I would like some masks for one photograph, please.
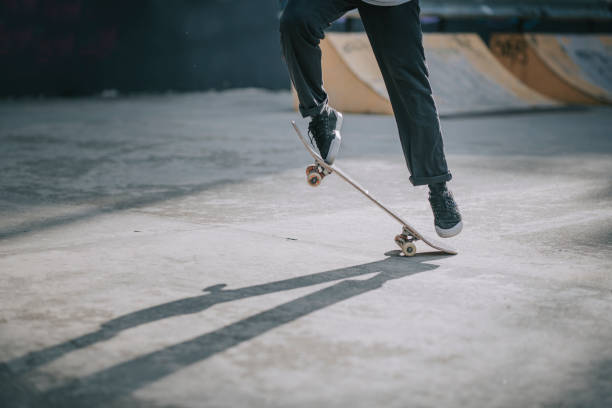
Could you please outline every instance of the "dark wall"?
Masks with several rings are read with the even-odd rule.
[[[79,95],[96,93],[106,89],[116,89],[122,92],[178,91],[234,88],[239,87],[289,88],[289,79],[280,55],[277,14],[279,3],[275,0],[0,0],[0,96],[40,95]]]

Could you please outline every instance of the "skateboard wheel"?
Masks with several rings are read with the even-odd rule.
[[[397,245],[399,245],[401,247],[405,241],[405,239],[401,236],[403,235],[396,235],[394,239]]]
[[[307,177],[308,184],[312,186],[312,187],[316,187],[320,185],[322,179],[321,175],[317,172],[316,171],[312,171],[312,172],[308,174],[308,179]]]
[[[307,166],[306,171],[306,175],[309,176],[312,171],[316,172],[317,170],[317,166],[315,165],[309,165],[311,166]]]
[[[401,246],[402,252],[403,252],[405,256],[414,256],[416,253],[416,245],[412,242],[406,242]]]

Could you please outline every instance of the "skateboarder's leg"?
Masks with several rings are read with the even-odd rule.
[[[289,70],[290,77],[298,95],[300,112],[304,117],[317,115],[324,109],[327,103],[327,95],[323,87],[321,64],[321,51],[319,47],[320,40],[324,38],[324,31],[334,21],[351,9],[356,8],[360,1],[356,0],[289,0],[281,15],[280,24],[281,42],[283,54]]]
[[[430,190],[429,199],[433,211],[436,231],[441,237],[450,237],[459,233],[462,228],[461,216],[451,192],[447,190],[445,182],[451,179],[444,153],[441,131],[437,112],[428,78],[428,71],[426,67],[419,16],[420,8],[417,0],[413,0],[400,6],[384,7],[376,7],[363,3],[359,8],[361,16],[384,79],[395,115],[405,159],[411,175],[410,180],[414,185],[429,185]]]
[[[386,7],[372,6],[362,2],[359,9],[363,22],[383,76],[390,98],[398,128],[405,159],[411,175],[410,180],[414,185],[421,185],[445,182],[451,179],[444,154],[442,138],[438,116],[429,81],[422,42],[422,35],[419,18],[419,7],[418,0],[413,0],[398,6]]]

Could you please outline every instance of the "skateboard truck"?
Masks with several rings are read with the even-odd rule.
[[[332,173],[330,171],[319,164],[315,163],[316,164],[311,165],[306,168],[307,181],[310,186],[315,187],[319,186],[323,178]]]
[[[411,232],[408,228],[404,227],[402,233],[396,236],[395,239],[396,244],[399,246],[402,252],[406,256],[414,256],[416,253],[416,247],[415,243],[418,239]]]

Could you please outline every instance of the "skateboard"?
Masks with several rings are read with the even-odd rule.
[[[294,121],[291,122],[297,134],[307,150],[316,162],[306,168],[307,181],[309,185],[315,187],[319,186],[324,178],[333,173],[337,174],[338,176],[352,186],[398,222],[402,227],[402,232],[395,236],[395,242],[400,248],[402,253],[406,256],[414,256],[416,253],[416,247],[415,242],[421,240],[429,246],[445,253],[454,255],[458,252],[453,248],[436,240],[427,237],[419,232],[412,226],[390,209],[379,201],[356,181],[334,164],[330,165],[324,161],[305,138]]]

